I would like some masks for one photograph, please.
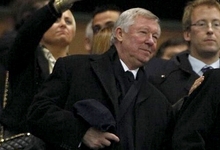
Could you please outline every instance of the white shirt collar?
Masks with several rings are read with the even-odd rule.
[[[49,72],[51,73],[55,64],[56,60],[53,56],[52,54],[47,48],[43,47],[42,48],[45,58],[48,60],[49,68]]]
[[[209,65],[208,65],[194,57],[190,55],[189,54],[188,59],[189,61],[192,67],[192,68],[194,71],[195,72],[199,75],[200,75],[200,76],[204,74],[201,72],[201,69],[205,66],[211,66],[213,68],[220,68],[220,63],[219,59],[215,62]]]
[[[125,72],[128,71],[132,72],[132,74],[133,74],[135,79],[136,79],[137,73],[139,69],[140,68],[138,68],[134,70],[129,70],[129,69],[125,63],[120,59],[119,59]]]

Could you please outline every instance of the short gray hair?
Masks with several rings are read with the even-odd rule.
[[[158,22],[159,25],[159,23],[159,18],[150,11],[143,8],[132,8],[127,10],[123,12],[122,12],[118,19],[115,23],[112,31],[111,43],[114,43],[115,41],[115,29],[119,27],[125,31],[126,32],[128,32],[129,25],[130,26],[134,24],[135,17],[136,18],[138,16],[142,16],[149,19],[152,19]],[[160,27],[161,26],[159,26],[159,30],[161,30]]]

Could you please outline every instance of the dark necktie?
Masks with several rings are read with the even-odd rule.
[[[134,77],[133,73],[130,71],[126,71],[125,74],[126,79],[125,83],[126,89],[126,94],[128,90],[135,80]]]
[[[214,68],[210,66],[206,66],[204,67],[200,70],[204,73],[203,74],[207,71],[211,69],[212,69]]]
[[[133,73],[130,71],[126,71],[125,74],[126,72],[126,76],[129,82],[133,82],[135,80],[134,77]]]

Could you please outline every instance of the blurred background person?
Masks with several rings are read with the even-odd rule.
[[[111,40],[113,25],[114,24],[111,24],[107,26],[98,31],[98,33],[96,33],[93,37],[92,47],[91,54],[101,54],[107,51],[110,47],[112,45]]]
[[[104,5],[96,7],[96,9],[94,10],[92,18],[93,18],[92,25],[93,34],[99,33],[97,32],[106,26],[109,26],[111,24],[115,25],[114,24],[117,20],[119,16],[120,15],[122,10],[118,7],[114,5]]]
[[[188,43],[183,39],[185,38],[179,37],[173,37],[171,38],[170,38],[164,42],[160,45],[155,56],[156,57],[168,60],[170,59],[177,54],[184,51],[188,49]]]
[[[87,24],[85,32],[85,44],[84,46],[88,54],[92,54],[101,53],[108,49],[110,45],[110,40],[105,40],[108,39],[109,33],[112,31],[108,31],[111,26],[111,29],[118,18],[122,10],[118,7],[115,5],[100,5],[102,6],[97,6],[93,12],[92,18],[91,19]],[[104,44],[102,48],[98,48],[101,46],[101,43]],[[100,32],[98,31],[102,30],[102,29],[104,30]],[[101,40],[100,43],[97,41]],[[94,43],[94,39],[95,37],[95,41]],[[107,29],[104,29],[102,28],[106,28]],[[97,36],[95,35],[98,34]],[[101,39],[104,38],[103,40]],[[103,32],[103,36],[102,34]]]
[[[92,42],[93,40],[93,36],[92,23],[92,19],[87,23],[85,31],[85,50],[89,53],[91,53]]]

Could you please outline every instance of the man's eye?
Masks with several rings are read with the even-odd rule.
[[[158,40],[158,36],[154,36],[152,37],[156,40]]]
[[[93,32],[94,34],[98,33],[101,28],[100,26],[94,26],[93,28],[92,26]]]
[[[148,34],[148,32],[146,31],[139,31],[143,34]]]

